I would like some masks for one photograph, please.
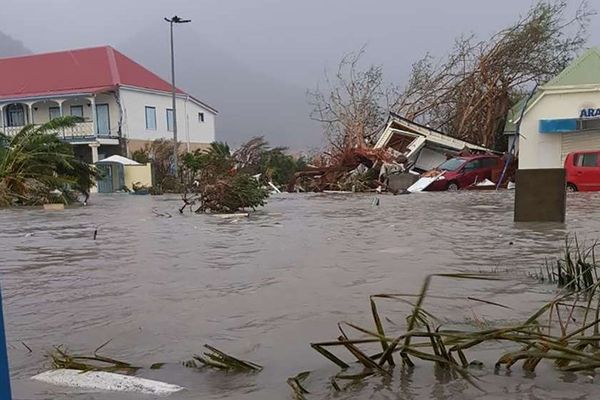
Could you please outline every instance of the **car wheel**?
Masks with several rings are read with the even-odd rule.
[[[568,183],[567,186],[567,191],[570,192],[576,192],[578,191],[577,187],[573,184],[572,183]]]
[[[459,187],[457,183],[455,182],[450,182],[447,187],[447,190],[450,191],[458,191],[459,189]]]

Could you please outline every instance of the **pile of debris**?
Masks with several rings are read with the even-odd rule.
[[[345,148],[337,152],[326,154],[317,159],[304,170],[296,173],[288,185],[288,192],[303,191],[388,191],[394,193],[404,192],[422,176],[438,176],[436,168],[453,157],[489,154],[497,158],[500,154],[482,146],[473,144],[454,138],[393,113],[391,113],[385,128],[374,145],[363,144]],[[500,186],[505,187],[514,173],[515,166],[512,162],[509,168],[504,169],[504,158],[497,169],[489,178],[493,181],[493,187]],[[501,180],[501,185],[496,184]]]

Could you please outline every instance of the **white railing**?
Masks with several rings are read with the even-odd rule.
[[[114,137],[117,136],[110,132],[102,133],[98,134],[94,133],[94,126],[93,122],[80,122],[82,123],[77,123],[72,127],[67,128],[63,128],[56,130],[56,134],[60,137],[67,139],[73,139],[95,137]],[[14,126],[12,127],[5,127],[3,130],[4,133],[9,136],[13,136],[17,134],[24,126]],[[40,126],[36,124],[35,127]],[[0,126],[0,132],[2,129]]]

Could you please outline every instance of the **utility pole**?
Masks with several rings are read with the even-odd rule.
[[[188,23],[192,20],[185,20],[176,15],[171,18],[164,18],[165,21],[169,22],[170,26],[170,41],[171,63],[172,96],[172,106],[173,128],[174,149],[173,153],[174,171],[175,178],[178,176],[178,147],[177,126],[176,103],[175,67],[174,44],[174,24],[181,23]]]
[[[11,400],[11,394],[10,379],[8,363],[8,356],[7,351],[5,330],[3,318],[2,299],[1,289],[0,291],[0,399]]]

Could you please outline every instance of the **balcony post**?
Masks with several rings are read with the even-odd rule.
[[[63,109],[63,104],[65,100],[63,99],[59,100],[56,100],[56,101],[59,105],[59,113],[60,117],[62,117],[64,116]],[[62,134],[64,140],[65,138],[65,132],[64,127],[62,130],[61,128],[61,132]]]
[[[92,111],[93,133],[93,136],[97,136],[98,132],[97,121],[97,116],[95,99],[95,95],[91,97],[90,98],[91,105]]]
[[[7,132],[5,132],[5,121],[4,108],[4,104],[0,105],[0,127],[1,131],[5,134],[7,134]]]
[[[94,164],[98,162],[98,149],[100,145],[99,143],[95,142],[94,143],[90,143],[89,146],[91,148],[92,156],[92,164]]]
[[[32,103],[25,103],[28,109],[28,124],[34,124],[33,115],[33,110]]]

